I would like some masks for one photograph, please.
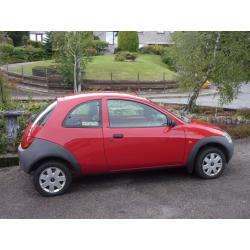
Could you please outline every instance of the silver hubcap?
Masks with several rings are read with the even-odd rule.
[[[50,193],[55,193],[60,191],[61,190],[62,190],[66,183],[66,177],[64,172],[60,169],[56,167],[48,167],[40,174],[39,179],[39,183],[42,189],[47,192]]]
[[[223,162],[221,156],[219,154],[215,153],[208,153],[203,160],[202,164],[202,168],[205,174],[209,176],[214,176],[218,174],[221,171]]]

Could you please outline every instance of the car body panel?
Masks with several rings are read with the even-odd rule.
[[[77,95],[72,95],[57,99],[57,104],[49,118],[43,126],[37,126],[33,124],[29,124],[24,133],[24,137],[30,136],[37,140],[41,140],[56,145],[60,148],[64,148],[74,159],[77,163],[82,174],[90,174],[157,167],[180,166],[191,164],[190,155],[198,150],[202,143],[198,144],[202,139],[211,137],[211,142],[214,137],[222,138],[225,145],[224,131],[212,125],[193,119],[191,123],[187,123],[161,107],[141,97],[127,94],[111,93],[85,93]],[[107,107],[107,99],[119,99],[140,102],[158,110],[163,113],[173,121],[176,125],[172,127],[170,126],[135,128],[111,128],[109,125],[109,119]],[[82,103],[96,100],[101,101],[101,118],[102,126],[93,128],[67,128],[63,126],[63,122],[68,113],[75,107]],[[44,154],[39,153],[40,157],[36,155],[29,155],[23,152],[31,152],[33,142],[29,148],[25,149],[19,147],[20,155],[22,165],[28,165],[27,157],[33,164],[42,157],[54,154],[45,149]],[[113,134],[122,134],[123,138],[113,138]],[[60,152],[65,152],[62,150],[54,150]],[[219,143],[220,140],[213,139]],[[36,142],[36,149],[38,147]],[[44,145],[41,150],[45,148]]]

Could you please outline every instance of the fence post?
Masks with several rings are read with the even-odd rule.
[[[7,62],[7,68],[6,66],[7,70],[7,82],[9,82],[9,66]]]
[[[48,85],[48,71],[46,70],[48,70],[46,66],[45,70],[46,82]]]
[[[163,81],[165,81],[165,72],[163,72]]]
[[[140,92],[140,75],[138,71],[137,77],[138,91],[139,94]]]
[[[21,69],[22,79],[23,81],[24,76],[24,72],[23,65],[21,65]]]
[[[111,71],[110,78],[111,76],[111,82],[113,79],[113,75]]]

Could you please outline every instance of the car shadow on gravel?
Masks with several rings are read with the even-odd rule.
[[[184,166],[181,168],[175,168],[161,169],[133,171],[129,172],[124,172],[104,174],[93,175],[74,177],[70,191],[73,192],[80,191],[87,188],[89,190],[93,189],[108,188],[124,184],[137,185],[137,186],[142,185],[155,183],[159,184],[162,182],[166,182],[168,181],[177,183],[177,182],[186,180],[186,182],[197,178],[191,174],[188,174]]]

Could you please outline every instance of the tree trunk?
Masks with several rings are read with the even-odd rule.
[[[80,92],[81,92],[81,63],[80,65],[81,61],[81,58],[78,58],[77,61],[77,91]]]
[[[74,93],[77,93],[77,60],[75,56],[74,59]]]
[[[188,98],[188,102],[184,109],[184,111],[188,113],[192,111],[193,111],[193,110],[196,105],[196,101],[198,97],[201,87],[198,87],[201,85],[197,85],[199,86],[196,86],[192,92],[190,94]]]
[[[218,49],[219,41],[220,43],[221,32],[217,32],[217,35],[214,48],[213,57],[214,62],[210,65],[209,66],[201,84],[197,84],[191,93],[190,92],[188,103],[185,107],[184,110],[186,112],[191,112],[194,108],[196,105],[196,101],[199,95],[199,93],[203,85],[208,79],[210,74],[213,72],[214,68],[214,63],[216,59],[216,54]]]

